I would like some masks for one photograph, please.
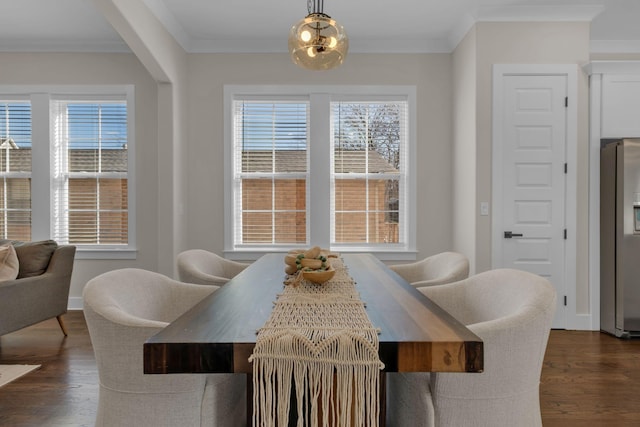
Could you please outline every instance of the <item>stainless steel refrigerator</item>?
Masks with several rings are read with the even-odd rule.
[[[640,335],[640,139],[622,139],[624,140],[603,141],[601,149],[600,198],[601,289],[600,300],[601,310],[600,319],[601,330],[619,337],[627,338]]]

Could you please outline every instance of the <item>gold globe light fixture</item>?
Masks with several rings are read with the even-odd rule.
[[[307,0],[308,15],[292,27],[289,34],[288,45],[292,61],[297,65],[310,70],[326,70],[334,68],[342,64],[348,52],[348,39],[344,27],[323,12],[323,6],[324,0]]]

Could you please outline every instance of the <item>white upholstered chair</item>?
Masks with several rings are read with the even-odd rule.
[[[207,285],[222,286],[245,269],[249,264],[228,260],[214,253],[200,249],[191,249],[180,253],[177,258],[177,264],[179,279],[183,282]]]
[[[469,273],[469,261],[465,255],[455,252],[443,252],[413,263],[393,265],[389,267],[401,276],[415,287],[420,287],[444,284],[466,279]]]
[[[89,281],[83,291],[84,311],[97,363],[100,383],[96,426],[102,427],[121,426],[242,426],[246,424],[246,379],[245,375],[221,374],[164,374],[144,375],[143,370],[143,343],[217,288],[179,282],[157,273],[138,269],[121,269],[102,274]]]
[[[418,289],[424,294],[463,323],[483,340],[484,352],[484,371],[480,373],[400,373],[387,375],[388,393],[388,425],[392,427],[417,426],[460,427],[468,426],[481,427],[538,427],[542,426],[539,399],[539,384],[542,365],[556,304],[555,288],[544,278],[524,271],[508,269],[499,269],[478,274],[460,282]]]

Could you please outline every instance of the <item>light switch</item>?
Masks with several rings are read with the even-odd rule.
[[[489,203],[487,202],[481,202],[480,205],[480,215],[483,216],[488,216],[489,214]]]

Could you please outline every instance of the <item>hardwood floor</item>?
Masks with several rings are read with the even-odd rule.
[[[72,311],[65,316],[69,337],[63,336],[55,319],[0,337],[0,364],[42,364],[41,368],[5,386],[0,389],[0,426],[22,427],[51,426],[93,426],[98,396],[98,381],[95,361],[82,311]],[[621,340],[599,332],[571,331],[552,331],[543,368],[540,391],[543,423],[545,427],[564,426],[640,426],[640,340]]]
[[[98,379],[95,359],[83,315],[81,311],[71,311],[63,317],[69,335],[65,338],[55,318],[4,336],[0,336],[0,364],[41,364],[40,368],[0,388],[0,426],[24,427],[65,426],[94,426],[98,395]]]
[[[578,426],[640,426],[640,339],[622,340],[601,332],[569,331],[552,331],[547,348],[542,374],[540,392],[543,423],[545,427],[561,426],[565,427]]]

